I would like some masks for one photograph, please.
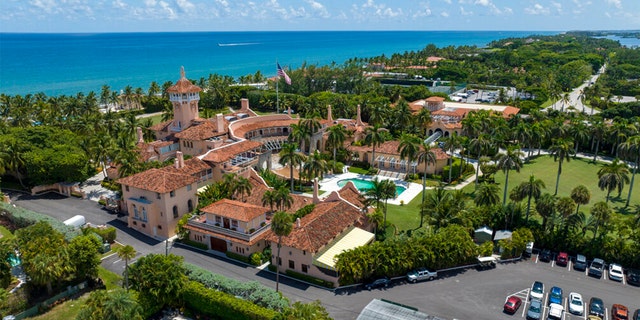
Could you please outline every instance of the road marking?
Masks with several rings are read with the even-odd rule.
[[[622,279],[622,284],[625,285],[626,285],[625,278],[625,276],[623,272]]]
[[[605,306],[604,320],[608,320],[608,311],[606,307]]]
[[[111,263],[114,264],[118,263],[122,261],[122,259],[119,259]]]
[[[555,261],[556,260],[552,260],[551,263],[551,267],[554,267]]]
[[[535,263],[537,264],[539,259],[539,254],[537,254],[536,257]]]
[[[567,265],[567,270],[570,271],[571,271],[571,265],[572,263],[570,259],[569,260],[569,261]]]
[[[526,289],[519,292],[521,292],[525,291],[526,295],[525,299],[525,303],[523,305],[522,317],[524,317],[527,309],[527,305],[529,302],[529,288]]]
[[[607,272],[606,268],[603,267],[602,274],[602,280],[606,280],[607,278]]]

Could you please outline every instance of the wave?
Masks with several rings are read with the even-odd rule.
[[[258,45],[261,43],[252,42],[249,42],[245,43],[218,43],[218,47],[237,46],[245,46],[254,45]]]

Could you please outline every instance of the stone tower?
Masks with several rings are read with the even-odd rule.
[[[179,132],[189,127],[194,119],[198,118],[199,114],[198,104],[199,102],[199,93],[202,89],[189,81],[185,75],[184,67],[181,67],[180,78],[176,84],[167,89],[168,94],[173,107],[174,116],[173,117],[173,122],[170,127],[170,131]]]

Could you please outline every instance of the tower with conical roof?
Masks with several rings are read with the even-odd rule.
[[[198,105],[199,101],[199,93],[202,89],[189,81],[185,75],[184,67],[181,67],[180,74],[181,76],[177,83],[166,90],[173,107],[173,122],[170,127],[170,131],[179,132],[191,126],[194,119],[198,118],[199,114],[199,109]]]

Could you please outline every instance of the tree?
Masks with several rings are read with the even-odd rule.
[[[276,269],[276,293],[279,289],[279,271],[281,263],[280,253],[281,249],[282,237],[287,236],[291,233],[293,227],[292,224],[292,217],[287,212],[280,211],[275,213],[272,219],[271,224],[271,229],[274,234],[278,237],[277,252]]]
[[[487,135],[483,133],[476,137],[471,140],[469,146],[471,149],[475,151],[478,158],[478,162],[476,168],[476,172],[475,187],[478,188],[478,183],[480,167],[480,159],[484,153],[489,149],[491,145],[491,141]]]
[[[625,141],[619,147],[624,155],[629,156],[634,159],[633,163],[634,163],[632,176],[631,181],[629,185],[629,191],[625,205],[625,208],[629,206],[637,170],[640,165],[640,133],[630,137]]]
[[[296,145],[291,143],[283,143],[281,151],[279,154],[280,157],[278,162],[282,165],[288,165],[290,168],[290,176],[291,192],[295,191],[294,190],[294,181],[293,170],[294,166],[299,165],[304,162],[304,155],[300,154],[296,149]]]
[[[626,164],[624,162],[620,162],[619,159],[614,159],[611,163],[603,165],[603,167],[599,170],[597,174],[599,179],[598,186],[602,191],[607,190],[606,203],[608,204],[610,193],[613,190],[617,188],[618,190],[618,196],[619,196],[625,184],[625,183],[629,183],[629,176],[628,178],[629,171]]]
[[[261,200],[262,202],[263,207],[264,206],[268,205],[270,208],[270,212],[274,212],[273,208],[275,204],[276,206],[277,200],[277,190],[269,189],[264,192]]]
[[[308,156],[304,165],[304,170],[308,176],[309,180],[316,177],[320,177],[321,180],[324,173],[328,172],[328,166],[327,161],[322,158],[322,154],[317,150]]]
[[[526,223],[528,223],[529,213],[530,215],[531,200],[533,197],[536,201],[541,195],[541,190],[547,187],[541,179],[535,179],[534,175],[530,175],[529,180],[525,182],[523,182],[513,190],[515,191],[517,200],[521,200],[527,197],[527,204]]]
[[[134,296],[130,293],[121,289],[117,289],[109,292],[105,290],[98,290],[92,292],[76,318],[76,320],[142,320],[143,310],[137,302]]]
[[[98,267],[100,263],[99,249],[101,245],[100,241],[95,236],[89,235],[75,237],[69,244],[69,253],[70,261],[73,265],[75,269],[75,278],[81,280],[89,278],[95,278],[98,274]]]
[[[374,226],[374,234],[377,234],[377,230],[378,226],[384,223],[384,216],[382,210],[379,209],[381,208],[374,208],[376,209],[367,214],[367,218],[371,224],[372,223]]]
[[[448,149],[451,155],[449,162],[449,177],[448,182],[451,183],[452,179],[453,164],[454,154],[454,150],[461,147],[461,139],[458,135],[455,131],[450,136],[445,138],[444,141],[445,146],[443,148]]]
[[[400,159],[407,159],[406,172],[404,173],[408,174],[412,163],[416,158],[419,152],[421,144],[421,140],[416,135],[403,133],[400,138],[400,142],[397,150],[400,154]]]
[[[547,227],[546,229],[548,220],[554,216],[556,208],[556,197],[548,193],[545,193],[536,200],[536,210],[543,220],[542,225],[542,231],[546,233]]]
[[[422,176],[422,196],[420,216],[420,229],[423,225],[424,211],[424,207],[426,192],[426,177],[428,170],[428,163],[436,163],[437,158],[435,154],[431,149],[429,145],[424,143],[423,140],[422,147],[418,154],[418,162],[424,162],[425,166],[424,168],[424,172]]]
[[[443,184],[428,194],[424,206],[425,211],[429,219],[430,224],[434,226],[435,230],[445,227],[452,223],[461,222],[461,214],[464,210],[465,202],[463,198],[464,193],[458,193],[460,190],[453,192],[445,191]]]
[[[494,184],[490,184],[484,181],[476,190],[475,194],[474,203],[478,206],[485,206],[489,207],[498,204],[500,200],[499,193],[499,187]]]
[[[330,320],[332,319],[328,313],[319,300],[308,303],[303,303],[299,301],[295,302],[291,307],[285,311],[283,316],[283,320]]]
[[[585,185],[577,185],[571,192],[570,196],[576,204],[576,215],[579,211],[580,204],[581,205],[585,205],[589,203],[591,196],[590,192]]]
[[[386,200],[390,198],[395,198],[396,194],[395,184],[389,180],[379,180],[377,177],[372,180],[372,185],[370,189],[366,190],[365,195],[368,199],[368,201],[374,201],[376,204],[376,208],[380,208],[380,202],[385,200],[385,204],[383,208],[384,219],[383,220],[383,228],[386,228],[386,213],[387,211]]]
[[[594,204],[594,205],[591,209],[591,215],[595,218],[594,227],[594,234],[593,239],[596,239],[599,227],[609,222],[612,214],[612,210],[608,206],[606,202],[599,202]]]
[[[244,198],[245,194],[249,196],[251,195],[252,185],[248,179],[244,177],[238,177],[234,190],[234,192],[239,193],[241,196],[241,201],[244,202]]]
[[[572,155],[574,151],[573,148],[573,142],[569,140],[560,138],[562,139],[554,139],[552,146],[550,148],[551,155],[554,157],[554,161],[558,160],[558,167],[555,191],[554,195],[557,195],[558,191],[559,181],[562,170],[562,164],[565,159],[568,163],[571,160],[570,155]]]
[[[346,138],[347,133],[342,124],[330,126],[327,130],[328,134],[326,143],[328,147],[332,148],[333,161],[336,162],[336,153],[338,148],[341,148]]]
[[[521,158],[525,155],[521,151],[514,146],[508,146],[505,153],[499,154],[497,162],[497,168],[501,170],[506,174],[504,191],[503,196],[503,207],[506,203],[508,184],[509,172],[512,170],[519,172],[523,164]]]
[[[166,305],[175,305],[178,301],[180,292],[187,280],[185,274],[183,263],[183,258],[172,254],[167,255],[157,254],[149,254],[141,258],[129,268],[129,279],[131,283],[131,287],[139,293],[141,305],[146,306],[153,306],[161,308]]]
[[[567,220],[571,215],[574,211],[577,206],[571,197],[562,197],[557,200],[556,205],[556,210],[560,215],[565,232],[564,233],[566,239],[569,224],[568,226]]]
[[[124,273],[125,281],[125,290],[127,290],[128,292],[129,286],[128,282],[129,278],[129,261],[135,257],[137,253],[135,249],[130,245],[126,245],[118,248],[116,253],[117,253],[119,257],[125,261],[125,269]]]
[[[385,136],[384,131],[387,130],[382,128],[378,125],[374,125],[373,127],[367,127],[365,130],[365,137],[364,141],[366,145],[372,145],[372,157],[370,163],[374,168],[376,163],[375,153],[376,147],[382,144],[385,140]]]

